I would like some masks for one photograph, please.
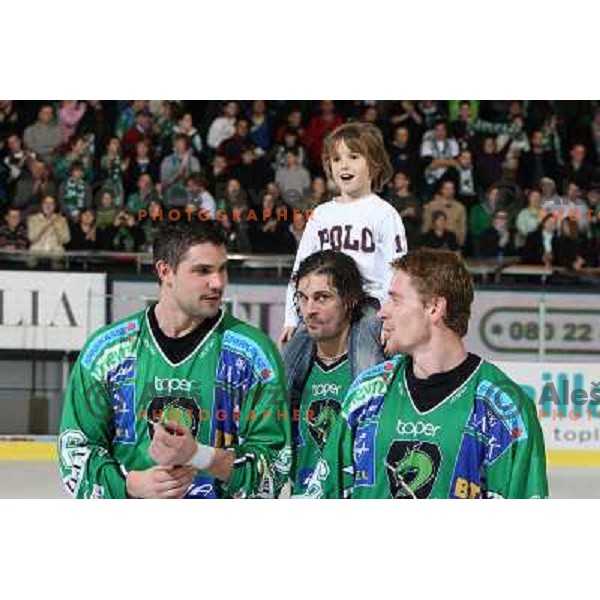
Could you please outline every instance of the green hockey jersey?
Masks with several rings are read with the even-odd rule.
[[[351,375],[349,362],[347,357],[329,368],[316,359],[311,370],[303,390],[299,413],[299,419],[292,422],[293,428],[293,464],[291,477],[293,484],[294,494],[302,494],[318,460],[321,456],[322,450],[340,413],[343,400],[351,383]]]
[[[406,360],[401,357],[395,357],[362,373],[352,385],[344,402],[341,414],[309,482],[305,497],[320,498],[390,498],[399,499],[430,498],[547,498],[548,491],[543,437],[533,404],[501,370],[483,360],[467,380],[435,407],[424,413],[418,411],[406,384]]]
[[[58,442],[59,461],[63,485],[72,496],[80,498],[126,498],[125,474],[133,470],[145,470],[155,465],[148,453],[155,421],[176,421],[188,427],[199,443],[221,448],[232,448],[236,456],[231,476],[226,483],[217,481],[207,473],[199,473],[185,495],[189,498],[253,497],[276,497],[288,477],[291,464],[291,430],[283,368],[280,357],[273,343],[264,333],[224,312],[213,327],[190,355],[177,364],[171,363],[156,342],[148,321],[147,310],[99,330],[88,340],[73,368],[65,398]]]

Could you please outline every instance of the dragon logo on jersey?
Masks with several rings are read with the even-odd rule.
[[[318,447],[322,451],[329,435],[341,411],[341,404],[335,400],[329,399],[312,402],[307,422],[308,430]]]
[[[154,432],[154,422],[159,422],[164,423],[172,421],[190,429],[192,436],[196,438],[199,426],[199,407],[193,398],[179,397],[161,396],[152,398],[147,411],[148,418],[147,423],[149,436],[152,440]]]
[[[392,498],[397,499],[417,499],[428,498],[436,479],[441,461],[441,455],[438,445],[429,442],[415,441],[401,441],[395,440],[391,445],[386,458],[386,470]]]

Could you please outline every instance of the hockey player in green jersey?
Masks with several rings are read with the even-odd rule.
[[[462,340],[467,331],[473,294],[472,280],[462,260],[450,252],[420,250],[394,261],[394,273],[387,300],[380,311],[387,351],[392,358],[362,373],[349,390],[336,426],[313,473],[305,495],[316,498],[540,498],[548,495],[543,437],[533,403],[500,369],[466,350]]]
[[[222,231],[216,222],[183,221],[163,223],[153,245],[155,265],[160,284],[159,303],[96,332],[84,346],[72,371],[66,394],[58,441],[61,476],[65,489],[76,498],[172,498],[275,497],[288,477],[291,460],[291,433],[283,366],[274,344],[265,334],[225,312],[221,305],[227,278],[227,255]]]
[[[306,327],[306,331],[312,342],[311,366],[299,398],[292,396],[292,409],[298,408],[299,420],[292,420],[293,434],[293,463],[291,477],[294,494],[303,494],[309,478],[340,412],[343,399],[353,379],[348,354],[351,336],[350,331],[352,322],[359,318],[368,299],[363,289],[363,280],[355,260],[341,252],[329,250],[314,253],[301,262],[293,280],[296,308]],[[284,361],[289,380],[296,365],[290,363],[294,355],[284,353]]]

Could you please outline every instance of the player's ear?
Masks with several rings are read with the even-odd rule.
[[[431,302],[429,308],[431,316],[437,321],[443,320],[447,314],[447,299],[443,297],[434,297]]]
[[[166,282],[166,280],[171,270],[170,266],[167,261],[162,260],[156,261],[155,267],[158,278],[161,285]]]

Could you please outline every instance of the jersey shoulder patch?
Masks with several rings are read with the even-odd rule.
[[[116,323],[103,327],[93,335],[86,345],[81,358],[81,365],[87,369],[90,369],[95,361],[107,347],[118,343],[132,335],[136,334],[140,331],[142,318],[145,313],[137,313]]]
[[[496,365],[482,359],[478,372],[478,394],[482,396],[495,414],[508,420],[513,416],[528,420],[533,414],[537,420],[535,404],[524,389]]]
[[[259,380],[263,383],[267,383],[275,380],[278,374],[279,366],[270,356],[270,347],[273,343],[263,332],[236,319],[237,323],[234,323],[234,327],[226,329],[223,336],[223,350],[226,352],[232,352],[242,357],[251,365]]]
[[[383,405],[385,395],[394,376],[404,361],[404,356],[397,355],[362,372],[355,380],[349,388],[344,405],[343,415],[347,420],[350,426],[354,426],[358,420],[373,416],[379,413]]]
[[[349,389],[349,393],[350,393],[367,383],[373,380],[379,379],[386,381],[392,377],[405,359],[404,355],[396,355],[363,371],[356,377]]]
[[[480,370],[476,387],[474,407],[467,428],[477,432],[478,438],[486,441],[485,460],[490,464],[494,462],[513,444],[525,441],[529,435],[529,421],[528,416],[530,399],[523,396],[516,383],[495,366],[484,363],[485,367]]]

